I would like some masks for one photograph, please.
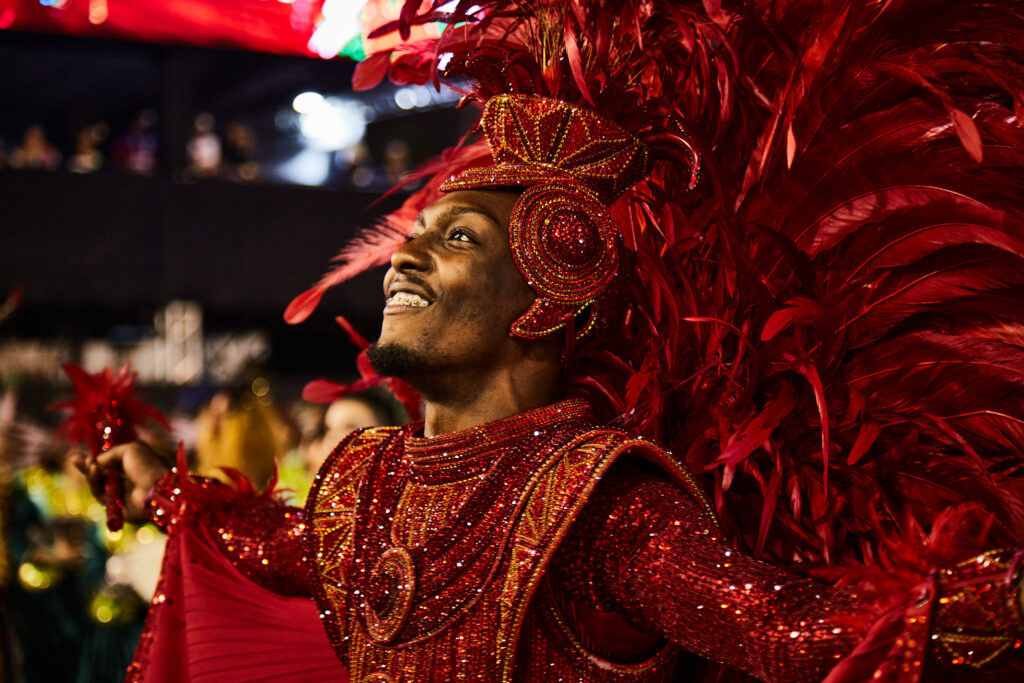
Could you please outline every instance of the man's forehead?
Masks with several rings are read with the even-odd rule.
[[[496,226],[503,229],[507,228],[508,216],[516,196],[502,192],[470,190],[462,190],[444,196],[431,204],[421,211],[416,220],[417,226],[425,226],[428,220],[439,221],[447,221],[461,215],[475,214],[485,217]]]
[[[482,208],[470,205],[460,204],[438,204],[436,203],[429,206],[420,213],[416,220],[416,224],[421,226],[425,225],[428,217],[436,221],[441,221],[450,219],[461,215],[470,214],[478,214],[483,216],[496,223],[498,222],[491,214]]]

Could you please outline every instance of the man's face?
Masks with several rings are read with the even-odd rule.
[[[527,310],[535,296],[513,264],[508,242],[508,223],[517,195],[509,192],[459,191],[447,195],[423,211],[407,244],[394,253],[384,284],[386,304],[380,337],[369,354],[378,373],[409,379],[444,372],[479,370],[489,365],[513,361],[517,341],[507,335],[512,322]]]

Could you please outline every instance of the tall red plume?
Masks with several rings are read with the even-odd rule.
[[[632,299],[617,341],[577,346],[568,373],[577,388],[617,421],[667,444],[717,489],[722,525],[754,552],[784,565],[860,567],[894,537],[913,545],[907,519],[927,530],[946,504],[968,500],[978,517],[1005,520],[990,530],[991,543],[1022,544],[1024,418],[1024,184],[1018,171],[1024,161],[1024,3],[939,0],[762,3],[465,0],[457,3],[407,1],[399,20],[377,32],[403,31],[423,20],[449,22],[439,39],[400,45],[387,53],[392,80],[437,83],[442,57],[473,103],[503,92],[537,93],[591,108],[646,140],[663,143],[662,165],[611,208],[636,262]],[[702,175],[693,192],[682,192],[693,180],[688,159],[701,158]]]

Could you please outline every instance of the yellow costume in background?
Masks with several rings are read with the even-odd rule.
[[[225,481],[229,481],[220,468],[229,467],[241,471],[259,488],[265,487],[273,474],[275,457],[285,452],[286,447],[274,426],[275,418],[270,409],[254,401],[239,400],[233,401],[224,394],[218,394],[202,412],[197,419],[197,440],[196,451],[199,473]]]

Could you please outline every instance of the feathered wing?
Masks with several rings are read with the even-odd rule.
[[[1018,115],[1024,112],[1024,21],[1021,2],[795,2],[691,3],[543,1],[422,3],[409,0],[402,18],[381,32],[428,20],[451,23],[439,39],[401,45],[388,55],[392,79],[423,83],[436,80],[439,58],[446,55],[448,75],[469,76],[468,99],[482,101],[499,92],[534,92],[592,108],[644,138],[680,120],[687,141],[703,158],[699,187],[686,194],[688,166],[668,156],[651,178],[611,207],[637,262],[636,300],[628,314],[627,341],[615,350],[576,348],[578,385],[621,421],[673,446],[691,467],[713,476],[723,522],[756,552],[785,563],[861,563],[876,545],[905,527],[901,516],[912,512],[924,529],[949,501],[966,499],[997,518],[993,533],[1003,542],[1020,544],[1020,460],[1024,431],[1024,304],[1024,173],[1024,133]]]
[[[779,496],[761,507],[781,533],[757,546],[776,558],[856,564],[865,560],[863,548],[905,537],[908,514],[926,530],[945,507],[964,501],[995,522],[987,543],[1021,546],[1021,477],[1024,407],[1022,288],[1024,284],[1024,186],[1019,171],[1024,165],[1024,131],[1015,115],[1022,90],[1024,33],[1020,4],[907,2],[827,4],[802,30],[786,36],[792,51],[785,84],[774,90],[771,109],[736,194],[735,234],[747,243],[742,266],[759,297],[730,321],[756,339],[757,374],[749,378],[766,394],[751,397],[752,417],[728,409],[735,427],[757,419],[781,383],[795,387],[800,398],[760,448],[740,462],[726,463],[712,450],[709,462],[725,482],[729,465],[747,480],[750,494],[731,497],[734,519],[751,510],[746,499],[761,500],[767,489]],[[932,537],[931,549],[954,546]]]
[[[649,180],[627,193],[611,208],[635,263],[632,300],[616,347],[578,345],[569,366],[574,386],[614,420],[668,445],[694,471],[706,474],[725,529],[757,556],[836,580],[879,579],[881,569],[914,581],[936,564],[949,565],[988,545],[1024,546],[1024,103],[1024,2],[965,0],[658,2],[647,0],[462,0],[456,3],[408,1],[401,18],[383,32],[429,20],[449,23],[440,38],[401,46],[386,54],[390,76],[400,82],[436,82],[442,56],[451,74],[468,78],[467,99],[482,101],[500,92],[531,92],[590,107],[650,142],[662,160]],[[679,130],[680,145],[655,145],[656,131]],[[702,159],[697,189],[687,191],[696,155]]]

